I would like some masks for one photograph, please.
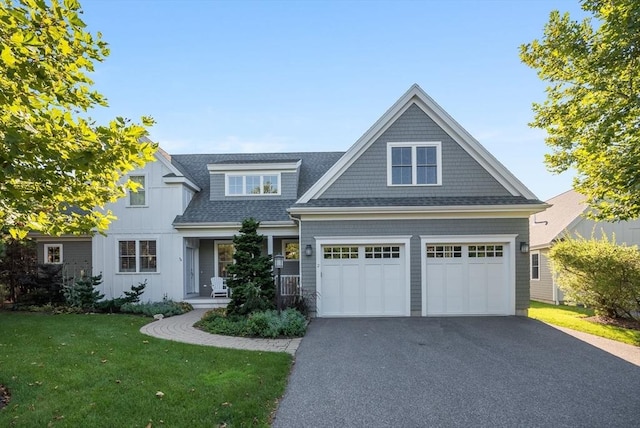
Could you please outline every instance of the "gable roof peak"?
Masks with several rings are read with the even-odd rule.
[[[522,196],[528,199],[537,200],[536,196],[489,152],[439,105],[415,82],[348,150],[298,201],[298,203],[305,203],[322,195],[348,168],[354,162],[410,107],[415,104],[494,177],[512,196]]]

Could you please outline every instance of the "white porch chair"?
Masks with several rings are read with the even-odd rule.
[[[211,277],[211,286],[212,288],[211,297],[215,298],[218,297],[225,297],[225,298],[229,296],[228,292],[228,288],[224,282],[224,278],[220,277]]]

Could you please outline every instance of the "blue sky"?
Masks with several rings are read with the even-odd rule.
[[[540,37],[551,10],[569,11],[574,17],[582,17],[576,0],[327,1],[83,0],[84,18],[90,32],[100,31],[112,50],[109,57],[95,68],[95,87],[107,97],[111,106],[91,113],[100,124],[118,115],[138,120],[144,114],[157,120],[150,137],[170,153],[346,151],[413,83],[417,83],[543,201],[570,188],[572,174],[553,175],[544,168],[544,132],[527,126],[533,117],[531,102],[544,100],[544,84],[518,57],[519,45]]]

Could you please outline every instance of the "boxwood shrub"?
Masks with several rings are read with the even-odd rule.
[[[124,303],[120,308],[123,313],[141,314],[147,316],[153,316],[161,313],[163,316],[168,317],[175,315],[180,315],[190,311],[193,309],[191,305],[185,302],[176,302],[169,299],[165,299],[160,302],[134,303]]]

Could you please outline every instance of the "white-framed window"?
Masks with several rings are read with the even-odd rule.
[[[215,248],[215,272],[217,272],[217,276],[224,278],[227,278],[229,275],[228,269],[230,265],[234,264],[234,254],[235,250],[234,245],[232,241],[216,241]]]
[[[123,273],[134,273],[157,272],[157,240],[118,240],[118,272]]]
[[[391,143],[387,143],[387,182],[389,186],[428,186],[441,185],[442,177],[441,142],[430,142],[410,143],[395,142]]]
[[[285,260],[299,260],[300,256],[299,240],[282,240],[282,254],[284,254]]]
[[[271,173],[267,174],[226,174],[225,177],[226,184],[225,191],[226,196],[247,196],[270,195],[280,195],[280,173]]]
[[[63,244],[44,244],[44,264],[63,264]]]
[[[531,264],[530,265],[531,279],[534,280],[539,280],[540,278],[540,256],[539,252],[531,252],[530,257]]]
[[[147,207],[146,188],[146,175],[130,175],[129,180],[139,185],[137,191],[129,190],[128,206],[133,207]]]

